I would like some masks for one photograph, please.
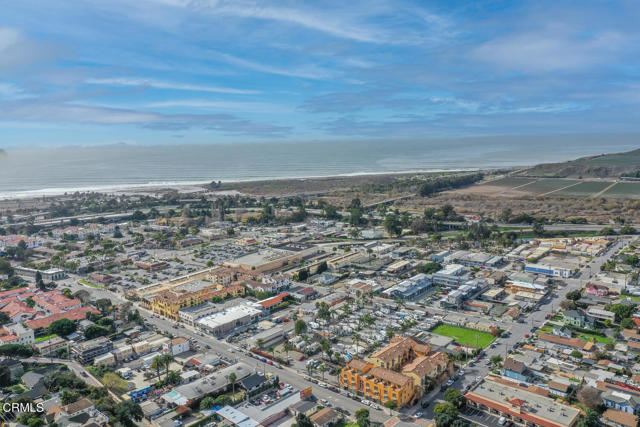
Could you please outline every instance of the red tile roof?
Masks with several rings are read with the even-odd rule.
[[[267,309],[277,305],[281,303],[286,296],[287,298],[290,294],[288,292],[284,292],[279,294],[275,296],[258,302],[263,308]]]
[[[93,308],[89,307],[80,307],[65,312],[53,314],[52,315],[37,319],[28,321],[26,322],[26,326],[32,329],[45,328],[55,321],[64,318],[75,321],[81,320],[86,318],[86,312],[92,312],[99,315],[99,311]]]

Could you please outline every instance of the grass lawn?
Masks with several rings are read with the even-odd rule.
[[[35,342],[42,342],[47,340],[56,336],[56,334],[50,334],[52,335],[42,336],[44,337],[39,337],[35,339]]]
[[[94,284],[84,279],[80,279],[78,282],[84,285],[95,288],[103,289],[105,287],[98,285]]]
[[[493,342],[495,338],[491,334],[487,333],[464,328],[448,325],[439,325],[430,332],[452,338],[462,345],[477,346],[481,348],[485,348]]]
[[[590,341],[592,341],[592,338],[595,338],[597,343],[609,344],[613,344],[614,343],[614,339],[610,337],[603,336],[585,333],[577,331],[574,331],[576,337]]]
[[[552,326],[548,325],[546,325],[540,328],[535,332],[539,333],[544,333],[551,334],[552,332]]]

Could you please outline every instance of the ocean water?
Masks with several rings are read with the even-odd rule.
[[[7,198],[55,194],[73,191],[106,190],[133,187],[178,184],[239,181],[280,178],[310,177],[415,171],[456,170],[493,168],[534,165],[538,163],[564,161],[588,155],[631,150],[639,147],[636,137],[619,138],[614,142],[603,143],[600,137],[541,137],[517,138],[501,137],[456,140],[315,142],[304,143],[282,142],[194,145],[130,146],[70,147],[39,149],[13,149],[0,156],[0,198]]]

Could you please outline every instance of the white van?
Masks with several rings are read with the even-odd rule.
[[[501,417],[498,422],[499,425],[504,425],[506,422],[507,421],[505,417]]]

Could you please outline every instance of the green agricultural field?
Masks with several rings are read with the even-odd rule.
[[[500,179],[482,185],[488,185],[501,187],[512,188],[520,186],[529,183],[536,181],[532,178],[523,178],[507,177]]]
[[[581,196],[585,197],[590,196],[599,192],[603,190],[613,183],[610,181],[585,181],[571,187],[553,193],[553,195],[566,196]]]
[[[640,198],[640,182],[620,182],[607,191],[602,195],[603,197],[622,198]]]
[[[459,344],[483,348],[487,347],[489,345],[494,341],[495,337],[488,333],[473,330],[454,326],[441,324],[431,331],[433,333],[449,337],[455,339]]]
[[[543,194],[552,191],[557,190],[570,185],[575,184],[581,182],[578,180],[550,178],[546,179],[541,179],[528,185],[522,187],[518,190],[529,192],[535,194]]]

